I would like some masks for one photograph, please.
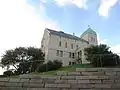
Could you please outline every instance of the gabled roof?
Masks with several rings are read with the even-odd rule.
[[[81,38],[85,35],[89,33],[90,34],[97,35],[96,32],[89,27],[81,36]]]
[[[78,40],[88,43],[89,43],[89,42],[79,37],[69,34],[65,33],[62,31],[57,31],[46,28],[46,31],[47,29],[50,33],[51,34],[55,35],[60,36],[71,39]]]

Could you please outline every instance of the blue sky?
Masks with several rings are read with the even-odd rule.
[[[47,17],[51,18],[51,19],[56,21],[61,29],[65,32],[74,33],[76,33],[77,36],[81,36],[79,35],[86,30],[88,25],[90,25],[93,30],[95,30],[103,39],[107,39],[108,40],[107,43],[109,45],[115,45],[119,43],[120,43],[120,41],[118,40],[120,33],[120,14],[120,6],[119,1],[115,0],[111,0],[110,4],[111,3],[113,3],[114,4],[108,7],[107,7],[107,3],[109,3],[110,0],[103,0],[103,4],[104,2],[106,5],[106,7],[104,6],[103,6],[104,8],[102,12],[100,14],[99,11],[100,5],[102,8],[102,0],[87,0],[85,4],[86,4],[87,8],[77,6],[76,4],[72,4],[70,1],[66,0],[61,0],[63,4],[65,5],[61,5],[59,2],[60,0],[43,0],[45,1],[41,0],[28,0],[29,4],[34,5],[34,7],[39,6],[41,2],[43,4],[44,4],[45,14],[44,19],[47,15]],[[81,3],[80,0],[76,0],[77,3]],[[104,11],[105,7],[106,8],[108,8],[107,11]],[[103,12],[103,14],[107,12],[108,11],[108,14],[102,15]],[[81,0],[84,1],[86,0]]]
[[[0,56],[4,55],[5,50],[12,49],[21,46],[25,46],[23,47],[29,46],[40,47],[41,41],[43,34],[44,30],[46,27],[51,29],[60,30],[70,34],[74,33],[78,36],[79,36],[87,29],[89,24],[97,33],[98,35],[98,42],[101,43],[108,44],[111,48],[111,50],[115,53],[120,53],[120,42],[119,38],[120,32],[120,4],[120,0],[0,0],[0,42],[1,40],[0,49]],[[0,67],[0,75],[3,71]]]

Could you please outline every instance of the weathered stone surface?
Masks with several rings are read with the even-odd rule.
[[[61,79],[66,80],[70,79],[68,80],[74,80],[75,78],[75,76],[61,76]]]
[[[98,76],[98,79],[109,79],[109,76]]]
[[[36,88],[43,88],[44,86],[44,84],[32,83],[23,83],[23,87]]]
[[[86,72],[94,72],[98,71],[98,68],[86,68]]]
[[[120,77],[120,71],[115,73],[117,74],[115,75],[119,75]]]
[[[41,79],[50,79],[59,80],[60,78],[60,76],[41,76]]]
[[[113,76],[116,75],[116,72],[105,72],[105,75]]]
[[[79,72],[68,72],[68,76],[78,76],[82,74]]]
[[[86,68],[76,68],[76,71],[79,72],[85,72],[86,70]]]
[[[82,75],[92,75],[90,76],[94,75],[95,76],[96,75],[101,76],[99,75],[104,75],[104,72],[81,72]]]
[[[94,84],[97,83],[95,84],[102,83],[101,80],[89,80],[89,84],[90,83]]]
[[[82,79],[89,79],[89,76],[76,76],[76,78],[77,80]]]
[[[120,72],[120,68],[113,68],[115,72]]]
[[[70,84],[45,84],[45,87],[48,88],[70,88]]]
[[[58,71],[57,74],[59,76],[64,76],[65,74],[65,77],[68,73],[69,72],[62,71]]]
[[[0,90],[27,90],[25,88],[19,87],[5,87],[1,89],[0,87]]]
[[[55,84],[64,84],[69,82],[66,80],[55,80]]]
[[[102,89],[79,89],[82,90],[104,90]]]
[[[27,88],[27,90],[60,90],[60,88]]]
[[[48,80],[43,80],[43,83],[47,83],[50,84],[55,83],[55,80],[53,79],[46,79]]]
[[[76,70],[76,72],[61,72],[57,73],[60,75],[56,76],[50,76],[32,75],[23,75],[19,77],[13,77],[9,79],[10,78],[0,78],[0,90],[120,90],[120,69],[118,68],[90,68],[84,69],[86,68],[83,68]]]
[[[102,89],[105,88],[103,89],[110,88],[111,88],[111,84],[95,84],[94,83],[93,88],[98,88]]]
[[[92,79],[99,79],[99,76],[76,76],[76,79],[89,79],[87,80]]]
[[[66,83],[71,84],[77,84],[79,82],[76,80],[68,80],[68,82]]]
[[[103,80],[103,83],[107,83],[111,84],[114,83],[114,80]]]
[[[120,79],[116,79],[118,80],[114,80],[114,83],[118,83],[119,84],[120,83]]]
[[[84,83],[85,84],[90,83],[89,80],[78,80],[78,84],[80,84]]]
[[[71,88],[75,89],[73,88],[78,89],[83,89],[84,88],[85,89],[92,88],[92,84],[73,84],[72,83]]]
[[[20,78],[12,78],[8,81],[11,82],[20,82]]]
[[[22,87],[23,83],[17,82],[12,83],[14,82],[9,82],[4,84],[6,85],[4,86],[9,87]]]
[[[9,78],[0,78],[0,82],[4,82],[2,81],[7,82],[11,79]]]
[[[98,79],[100,77],[98,76],[89,76],[89,79]]]
[[[42,85],[43,81],[42,79],[32,79],[28,82],[33,83],[41,83]]]
[[[6,82],[0,82],[0,87],[5,87],[6,85],[5,86]]]
[[[120,90],[120,84],[112,84],[111,87],[113,89],[118,89],[119,88]]]
[[[20,79],[20,82],[29,82],[31,80],[28,78],[24,78]]]

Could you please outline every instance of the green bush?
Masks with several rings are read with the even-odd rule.
[[[55,70],[60,69],[58,68],[62,67],[62,62],[56,60],[54,61],[49,61],[45,64],[41,64],[38,69],[37,72],[43,72]]]
[[[10,70],[6,71],[2,74],[5,76],[13,76],[15,74]]]
[[[98,67],[114,67],[120,64],[119,62],[120,60],[118,55],[113,53],[114,52],[110,51],[108,46],[103,44],[95,46],[93,46],[86,48],[85,49],[86,60],[88,60],[93,66]]]

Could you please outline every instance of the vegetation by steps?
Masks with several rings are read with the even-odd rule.
[[[30,73],[33,75],[56,75],[56,72],[60,71],[71,72],[75,71],[76,68],[90,68],[94,67],[90,64],[74,64],[74,65],[60,68],[60,69],[52,71],[44,72],[40,73],[36,72]]]

